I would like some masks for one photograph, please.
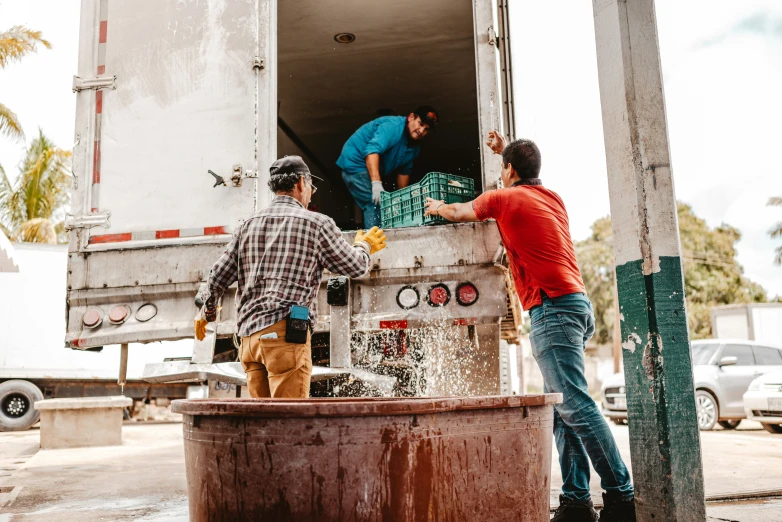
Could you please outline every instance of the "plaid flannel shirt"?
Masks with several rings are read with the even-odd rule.
[[[297,200],[288,196],[276,196],[270,206],[254,214],[235,231],[232,240],[212,268],[202,297],[211,307],[231,284],[238,280],[237,299],[238,303],[237,322],[239,335],[245,337],[264,329],[285,318],[292,305],[308,306],[312,321],[317,318],[317,295],[324,268],[335,274],[356,277],[364,275],[370,267],[370,256],[364,249],[353,247],[343,239],[340,231],[332,219],[322,214],[309,211]]]

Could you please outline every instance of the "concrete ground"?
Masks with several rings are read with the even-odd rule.
[[[185,522],[188,514],[181,424],[139,424],[125,424],[123,431],[124,444],[118,447],[39,450],[39,431],[0,433],[0,522],[35,522],[39,521],[76,522],[112,521]],[[738,431],[718,431],[703,433],[702,441],[707,496],[782,489],[782,435],[772,435],[749,423],[744,423]],[[725,521],[750,522],[782,522],[782,498],[745,502],[709,503],[708,510],[710,522]],[[629,464],[628,429],[614,426],[613,430],[625,459]],[[556,504],[561,480],[555,453],[552,462],[552,504]],[[593,493],[598,501],[600,492],[598,478],[593,476]]]

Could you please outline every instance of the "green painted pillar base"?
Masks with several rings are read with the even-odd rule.
[[[703,482],[699,432],[695,418],[696,410],[691,355],[689,346],[681,260],[677,257],[660,257],[659,271],[644,276],[641,260],[629,262],[616,268],[629,421],[633,472],[639,520],[660,520],[659,513],[662,506],[667,521],[701,521],[705,519]]]

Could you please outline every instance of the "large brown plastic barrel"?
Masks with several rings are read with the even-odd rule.
[[[552,440],[553,404],[562,399],[558,394],[502,397],[385,399],[363,398],[292,400],[242,399],[173,401],[173,411],[184,414],[184,438],[190,514],[192,521],[378,521],[389,522],[418,521],[548,521]]]

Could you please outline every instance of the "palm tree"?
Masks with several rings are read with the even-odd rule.
[[[60,239],[65,241],[64,218],[64,208],[69,200],[69,189],[71,178],[69,168],[71,152],[56,147],[50,139],[39,129],[39,136],[32,141],[21,164],[19,176],[13,185],[0,167],[0,225],[11,240],[55,244]]]
[[[23,26],[14,26],[9,29],[0,33],[0,70],[12,63],[20,61],[24,56],[37,51],[39,44],[50,50],[52,44],[43,38],[41,31],[34,31]],[[24,137],[24,133],[16,114],[0,102],[0,135],[4,135],[12,139],[20,139]]]
[[[769,231],[769,235],[773,238],[778,238],[782,237],[782,221],[775,224]],[[768,202],[768,206],[782,206],[782,197],[771,197]],[[782,246],[776,248],[776,252],[775,263],[782,265]]]

